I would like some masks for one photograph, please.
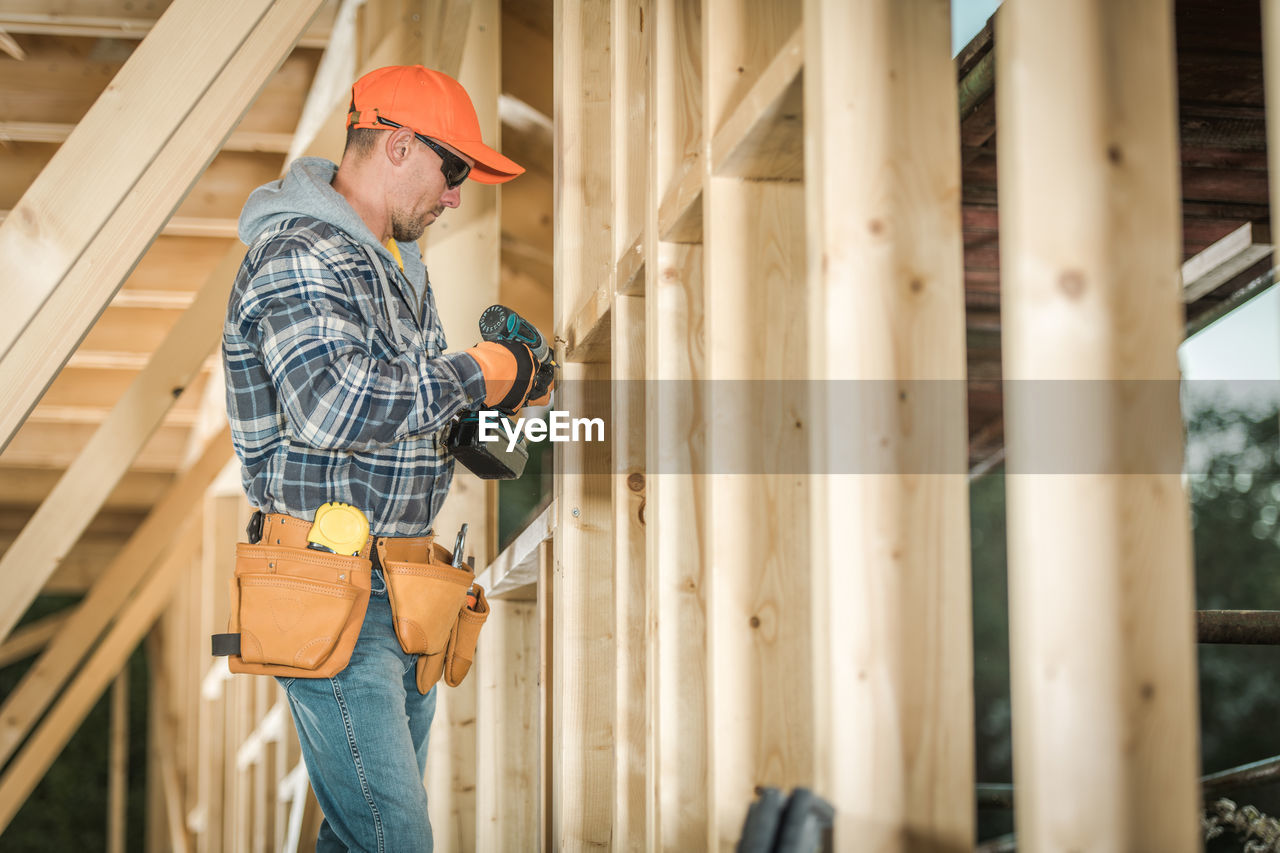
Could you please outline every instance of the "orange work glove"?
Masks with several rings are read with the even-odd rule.
[[[485,341],[465,351],[478,363],[486,384],[485,406],[507,412],[514,412],[524,405],[532,388],[538,366],[528,345],[506,341],[491,342]]]

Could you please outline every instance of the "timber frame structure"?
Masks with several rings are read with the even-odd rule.
[[[426,257],[450,341],[466,346],[483,307],[501,300],[555,335],[564,370],[556,408],[607,422],[609,441],[559,446],[551,503],[499,551],[496,487],[459,475],[436,529],[484,529],[473,550],[493,606],[471,677],[440,697],[426,782],[438,850],[726,850],[738,840],[757,786],[810,787],[836,807],[835,849],[967,851],[975,846],[968,480],[1010,458],[1008,527],[1018,840],[1029,849],[1199,850],[1200,797],[1189,510],[1176,467],[1045,476],[1030,459],[1037,414],[1007,398],[1008,381],[1175,382],[1184,335],[1273,283],[1266,103],[1280,92],[1280,0],[1006,0],[995,21],[953,60],[947,0],[0,0],[0,283],[0,542],[0,662],[38,657],[0,710],[0,833],[108,686],[123,698],[126,660],[143,643],[151,666],[147,850],[304,850],[319,821],[282,695],[272,680],[231,675],[207,647],[225,621],[232,551],[248,517],[224,417],[215,343],[239,258],[234,219],[248,192],[303,152],[338,158],[349,83],[367,68],[417,61],[456,74],[476,101],[485,135],[530,172],[502,189],[477,186],[427,234]],[[1178,407],[1118,394],[1094,434],[1122,460],[1152,452],[1128,428],[1139,417],[1182,441]],[[838,421],[818,382],[879,388],[857,422]],[[39,593],[82,592],[78,607],[15,628]],[[855,440],[876,472],[831,473]],[[122,797],[112,797],[111,850],[124,850]],[[917,393],[932,382],[964,388],[954,396]]]

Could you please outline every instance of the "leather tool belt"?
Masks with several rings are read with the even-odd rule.
[[[405,653],[418,655],[416,666],[417,686],[424,695],[442,677],[449,686],[457,686],[470,670],[480,629],[490,613],[488,602],[470,570],[451,566],[451,554],[431,537],[371,537],[359,553],[348,557],[306,547],[311,522],[285,515],[255,513],[249,536],[259,541],[237,544],[228,633],[213,636],[213,655],[227,655],[231,672],[299,678],[330,678],[347,667],[367,610],[374,559],[381,568],[388,590],[397,638]]]

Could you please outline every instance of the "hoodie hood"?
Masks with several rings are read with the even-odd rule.
[[[259,187],[251,193],[239,218],[238,236],[247,246],[251,246],[265,233],[284,221],[303,216],[313,218],[333,225],[348,234],[359,243],[368,245],[381,254],[391,268],[398,268],[399,264],[389,250],[379,241],[342,195],[330,186],[338,166],[324,158],[300,157],[291,164],[284,177]],[[416,242],[399,243],[406,279],[419,291],[425,280],[425,271]]]

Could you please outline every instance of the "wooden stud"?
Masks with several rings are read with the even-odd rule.
[[[287,53],[290,45],[321,0],[281,0],[247,17],[257,23],[247,35],[226,35],[234,44],[230,55],[218,61],[206,55],[238,13],[233,7],[208,11],[204,3],[179,0],[155,30],[157,44],[184,43],[182,27],[193,27],[201,36],[188,42],[201,48],[175,59],[168,48],[149,49],[150,40],[140,46],[114,83],[113,94],[86,116],[0,228],[0,276],[12,281],[19,292],[31,293],[0,318],[0,393],[4,410],[25,417],[91,323],[163,225],[175,203],[194,182],[225,135]],[[165,97],[149,102],[149,80],[165,80]],[[215,70],[212,80],[192,71],[206,62]],[[185,11],[191,7],[206,9],[207,22]],[[194,79],[190,94],[184,94],[181,81]],[[34,255],[49,259],[47,263],[29,264]],[[261,0],[236,0],[237,4],[261,5]],[[7,441],[13,428],[0,432],[0,441]],[[173,61],[182,70],[166,68]]]
[[[965,413],[964,307],[959,209],[960,170],[954,70],[949,58],[949,17],[946,2],[881,0],[859,4],[814,0],[805,5],[806,173],[823,177],[806,183],[811,374],[824,381],[810,405],[813,457],[812,639],[817,789],[836,806],[836,849],[968,849],[973,839],[972,672]],[[849,156],[849,133],[861,140],[858,156]],[[850,412],[860,413],[855,436],[848,428]]]
[[[705,364],[700,330],[703,324],[703,247],[668,242],[657,201],[680,175],[696,180],[698,236],[701,240],[701,170],[699,153],[703,137],[700,4],[658,0],[650,29],[651,81],[649,137],[649,196],[646,208],[645,276],[646,476],[645,604],[647,636],[646,673],[646,823],[644,836],[646,849],[689,850],[706,848],[708,813],[709,677],[705,652],[707,640],[704,477],[704,413],[693,381],[704,377]]]
[[[616,699],[613,582],[608,573],[588,571],[587,567],[611,564],[612,488],[607,447],[572,441],[556,448],[557,521],[555,550],[552,688],[553,692],[551,776],[554,799],[548,820],[553,845],[572,848],[611,844],[614,800]],[[589,301],[611,293],[617,251],[613,235],[613,182],[611,88],[612,3],[608,0],[575,3],[555,2],[556,172],[557,176],[554,301],[557,337],[566,339],[574,314]],[[566,363],[556,404],[579,417],[610,417],[608,365]]]
[[[1268,181],[1269,197],[1272,214],[1271,221],[1280,224],[1277,214],[1280,209],[1280,119],[1280,63],[1280,4],[1275,0],[1262,0],[1261,9],[1264,69],[1264,92],[1267,121]],[[1273,267],[1278,266],[1277,261],[1273,259]]]
[[[538,604],[538,752],[537,807],[538,820],[537,837],[542,852],[554,850],[553,826],[556,799],[554,785],[554,753],[556,742],[554,731],[555,713],[554,682],[554,628],[555,618],[554,595],[554,544],[550,539],[542,543],[538,550],[537,600]]]
[[[112,682],[110,700],[110,735],[108,759],[108,780],[107,853],[124,853],[126,841],[128,789],[129,715],[129,694],[128,659]]]
[[[614,724],[615,744],[614,836],[620,849],[645,850],[647,741],[646,732],[647,659],[646,568],[646,466],[645,302],[641,297],[617,296],[614,303],[615,331],[612,340],[611,366],[612,488],[613,574],[616,708]]]
[[[132,592],[159,555],[164,551],[200,496],[232,456],[229,426],[208,442],[200,459],[178,479],[154,508],[110,566],[106,568],[64,629],[51,643],[0,707],[0,755],[7,759],[36,723],[108,623],[126,606]]]
[[[528,850],[538,831],[538,796],[537,775],[538,747],[537,704],[537,611],[534,603],[490,600],[491,611],[482,641],[478,645],[475,666],[467,678],[478,680],[476,778],[478,782],[476,850]]]
[[[71,614],[70,610],[64,610],[47,616],[16,629],[0,647],[0,667],[4,667],[37,653],[62,630],[64,624]]]
[[[1172,2],[1121,3],[1010,3],[1002,9],[996,28],[1002,342],[1005,395],[1010,633],[1018,846],[1028,849],[1120,849],[1199,850],[1201,845],[1194,607],[1188,497],[1180,477],[1183,455],[1177,351],[1184,329],[1178,282],[1181,224]],[[1085,436],[1074,450],[1044,436]]]
[[[810,781],[814,765],[810,671],[799,662],[809,660],[809,547],[805,474],[808,432],[795,416],[806,383],[765,384],[769,380],[804,380],[804,347],[807,336],[804,296],[804,195],[799,184],[715,177],[704,160],[703,218],[705,301],[706,378],[713,380],[706,410],[707,460],[706,596],[710,697],[707,848],[736,843],[756,785],[787,788]],[[704,102],[708,129],[720,128],[739,106],[798,25],[799,7],[785,4],[711,0],[703,20]]]

